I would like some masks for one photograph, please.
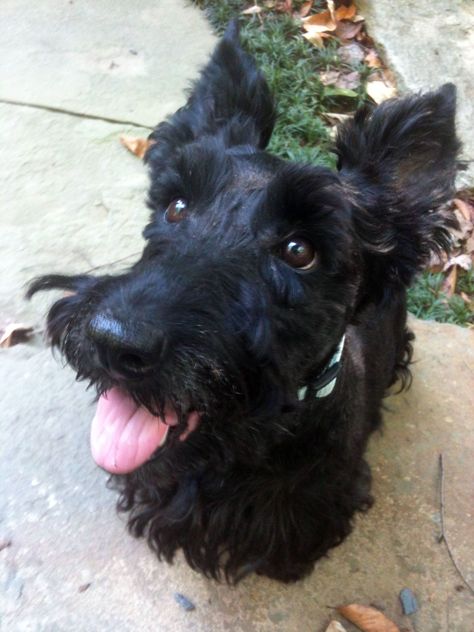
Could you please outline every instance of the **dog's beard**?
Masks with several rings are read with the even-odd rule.
[[[56,277],[42,278],[30,287],[29,295],[41,289],[65,289],[69,294],[53,304],[48,317],[48,332],[52,345],[59,349],[80,380],[86,380],[98,393],[97,409],[92,424],[90,437],[92,455],[99,466],[112,473],[119,474],[128,473],[142,466],[162,448],[169,449],[187,440],[188,436],[198,428],[203,419],[210,425],[217,419],[222,423],[230,424],[237,418],[246,420],[263,413],[269,415],[289,406],[280,372],[270,363],[264,368],[245,350],[241,340],[235,336],[204,336],[200,342],[193,338],[177,343],[171,357],[154,371],[138,379],[128,380],[112,376],[93,363],[94,348],[86,333],[86,324],[102,299],[108,284],[117,282],[109,277]]]

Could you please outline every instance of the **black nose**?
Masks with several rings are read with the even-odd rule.
[[[87,334],[94,344],[97,355],[97,360],[101,367],[114,376],[123,377],[136,377],[149,371],[156,365],[163,349],[164,339],[162,332],[157,328],[143,323],[126,321],[109,314],[99,312],[92,317],[87,326]]]

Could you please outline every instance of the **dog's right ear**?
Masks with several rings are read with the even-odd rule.
[[[223,37],[217,45],[208,64],[204,67],[198,80],[194,83],[187,103],[166,121],[161,123],[150,136],[150,140],[155,141],[145,160],[165,159],[181,146],[204,136],[218,136],[226,146],[247,144],[262,149],[268,144],[275,121],[275,109],[269,88],[261,72],[257,69],[253,58],[244,52],[240,44],[238,24],[235,19],[229,25]]]

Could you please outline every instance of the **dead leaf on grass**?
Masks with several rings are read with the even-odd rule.
[[[324,85],[334,85],[338,79],[341,72],[337,71],[330,70],[330,71],[321,72],[319,75],[320,82]]]
[[[337,88],[354,90],[360,86],[360,73],[355,71],[348,73],[342,73],[338,71],[328,71],[320,73],[319,78],[322,84],[326,86],[334,86]]]
[[[467,271],[472,268],[472,261],[471,257],[467,254],[459,254],[448,259],[443,268],[443,272],[454,266],[454,267],[458,266],[462,268]]]
[[[261,13],[263,9],[259,6],[258,5],[254,5],[242,11],[241,12],[242,15],[255,15]]]
[[[327,33],[336,30],[337,26],[336,22],[333,19],[329,11],[324,11],[324,12],[312,15],[308,17],[303,20],[303,27],[307,32],[318,33]]]
[[[295,14],[302,18],[307,17],[313,5],[313,0],[309,0],[309,1],[303,3],[300,8]]]
[[[380,59],[375,50],[371,49],[367,54],[364,59],[364,61],[367,66],[371,68],[380,68],[382,67],[382,63]]]
[[[446,294],[448,297],[452,297],[455,291],[457,280],[457,266],[453,265],[444,280],[441,288],[442,292]]]
[[[316,47],[319,48],[324,48],[324,40],[329,37],[327,33],[323,33],[315,31],[307,31],[309,32],[303,33],[303,37]]]
[[[292,0],[280,0],[275,3],[275,11],[279,12],[280,13],[285,13],[289,15],[292,14],[293,10],[293,5]]]
[[[335,35],[343,41],[347,41],[352,39],[356,37],[363,27],[363,22],[354,23],[354,22],[345,20],[341,21],[338,21],[335,31]]]
[[[336,20],[353,20],[356,16],[357,11],[355,4],[350,4],[349,6],[341,5],[335,12]],[[359,18],[362,19],[364,18]]]
[[[347,43],[339,47],[337,51],[339,58],[344,62],[350,64],[357,64],[363,61],[365,57],[365,51],[363,47],[357,42],[353,41],[354,42]]]
[[[9,348],[17,344],[27,342],[32,336],[34,332],[33,327],[20,323],[13,323],[6,326],[0,338],[0,347],[5,348]]]
[[[388,99],[397,95],[397,91],[394,85],[385,80],[381,79],[376,79],[368,82],[367,81],[366,88],[367,93],[373,101],[377,104],[379,104]]]
[[[374,608],[351,603],[350,605],[339,607],[337,609],[339,613],[364,632],[400,632],[398,627],[382,613]]]
[[[154,141],[150,140],[147,138],[136,137],[125,135],[121,135],[120,140],[121,144],[133,154],[141,159],[143,159],[146,153],[150,146],[154,144]]]
[[[456,207],[462,214],[466,221],[471,221],[469,222],[474,223],[474,204],[472,204],[468,201],[459,198],[455,198],[453,201]]]

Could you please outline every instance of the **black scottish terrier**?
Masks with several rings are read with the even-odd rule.
[[[100,396],[90,438],[95,461],[113,474],[112,481],[120,491],[119,509],[130,512],[129,529],[136,536],[145,536],[159,557],[171,561],[180,548],[191,566],[211,577],[235,581],[253,571],[288,583],[309,574],[317,560],[349,535],[354,513],[371,507],[370,470],[363,457],[369,435],[381,424],[381,401],[389,386],[408,371],[412,334],[406,329],[406,288],[434,251],[449,248],[449,221],[441,208],[452,196],[458,146],[454,127],[455,88],[447,84],[436,92],[387,102],[375,108],[364,108],[340,129],[336,143],[338,170],[286,162],[265,152],[275,121],[275,107],[265,80],[239,43],[236,25],[231,25],[195,84],[187,104],[154,130],[146,159],[152,176],[148,201],[153,213],[144,233],[147,243],[139,262],[119,276],[51,275],[35,280],[28,294],[55,287],[70,291],[49,310],[48,329],[52,344],[59,347],[78,375],[94,384]]]

